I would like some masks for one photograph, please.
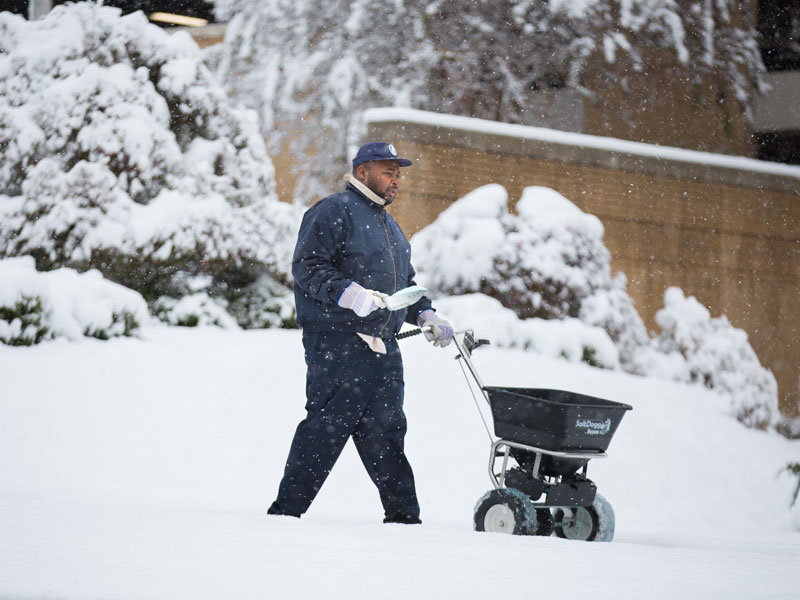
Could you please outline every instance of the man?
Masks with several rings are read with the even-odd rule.
[[[384,209],[397,195],[401,167],[411,166],[411,160],[399,158],[392,144],[371,141],[358,149],[345,191],[322,199],[305,213],[299,233],[292,264],[298,323],[302,326],[307,374],[307,417],[297,426],[276,501],[269,507],[269,514],[299,516],[306,512],[348,440],[351,436],[364,466],[379,492],[387,523],[420,524],[419,509],[412,470],[404,453],[406,419],[403,410],[403,364],[395,335],[405,321],[426,328],[425,337],[442,348],[452,341],[453,330],[449,323],[438,317],[425,296],[406,309],[387,311],[384,298],[415,283],[410,257],[410,245],[396,222]]]

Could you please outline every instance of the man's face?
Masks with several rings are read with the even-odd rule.
[[[359,177],[375,194],[389,202],[393,201],[398,191],[400,175],[400,168],[396,160],[385,160],[383,161],[375,161],[364,164],[365,172],[364,178]],[[360,169],[357,173],[361,173]]]

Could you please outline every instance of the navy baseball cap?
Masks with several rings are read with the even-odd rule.
[[[353,168],[363,163],[372,161],[391,160],[397,161],[400,167],[407,167],[412,165],[412,161],[405,158],[399,158],[393,145],[385,142],[372,141],[362,145],[352,163]]]

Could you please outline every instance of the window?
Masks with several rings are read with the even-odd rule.
[[[148,16],[158,13],[201,19],[197,24],[202,24],[202,20],[208,23],[214,23],[213,1],[195,0],[105,0],[104,5],[118,7],[126,14],[141,10]],[[1,9],[26,16],[28,15],[28,0],[5,0]],[[163,27],[169,27],[181,24],[178,19],[167,18],[160,20],[153,20],[153,22]],[[51,0],[52,6],[64,4],[69,0]]]
[[[761,0],[759,10],[759,31],[761,38],[761,46],[762,58],[769,71],[800,70],[800,8],[796,0]]]

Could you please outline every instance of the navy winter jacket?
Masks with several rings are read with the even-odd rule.
[[[302,221],[293,258],[292,269],[298,322],[305,330],[322,331],[351,331],[391,339],[405,320],[414,325],[421,311],[431,308],[430,300],[424,297],[411,307],[391,312],[381,308],[361,319],[352,310],[339,307],[337,303],[346,287],[353,281],[366,288],[389,294],[415,284],[409,243],[399,226],[383,207],[367,198],[349,183],[343,192],[326,197],[307,210]]]

